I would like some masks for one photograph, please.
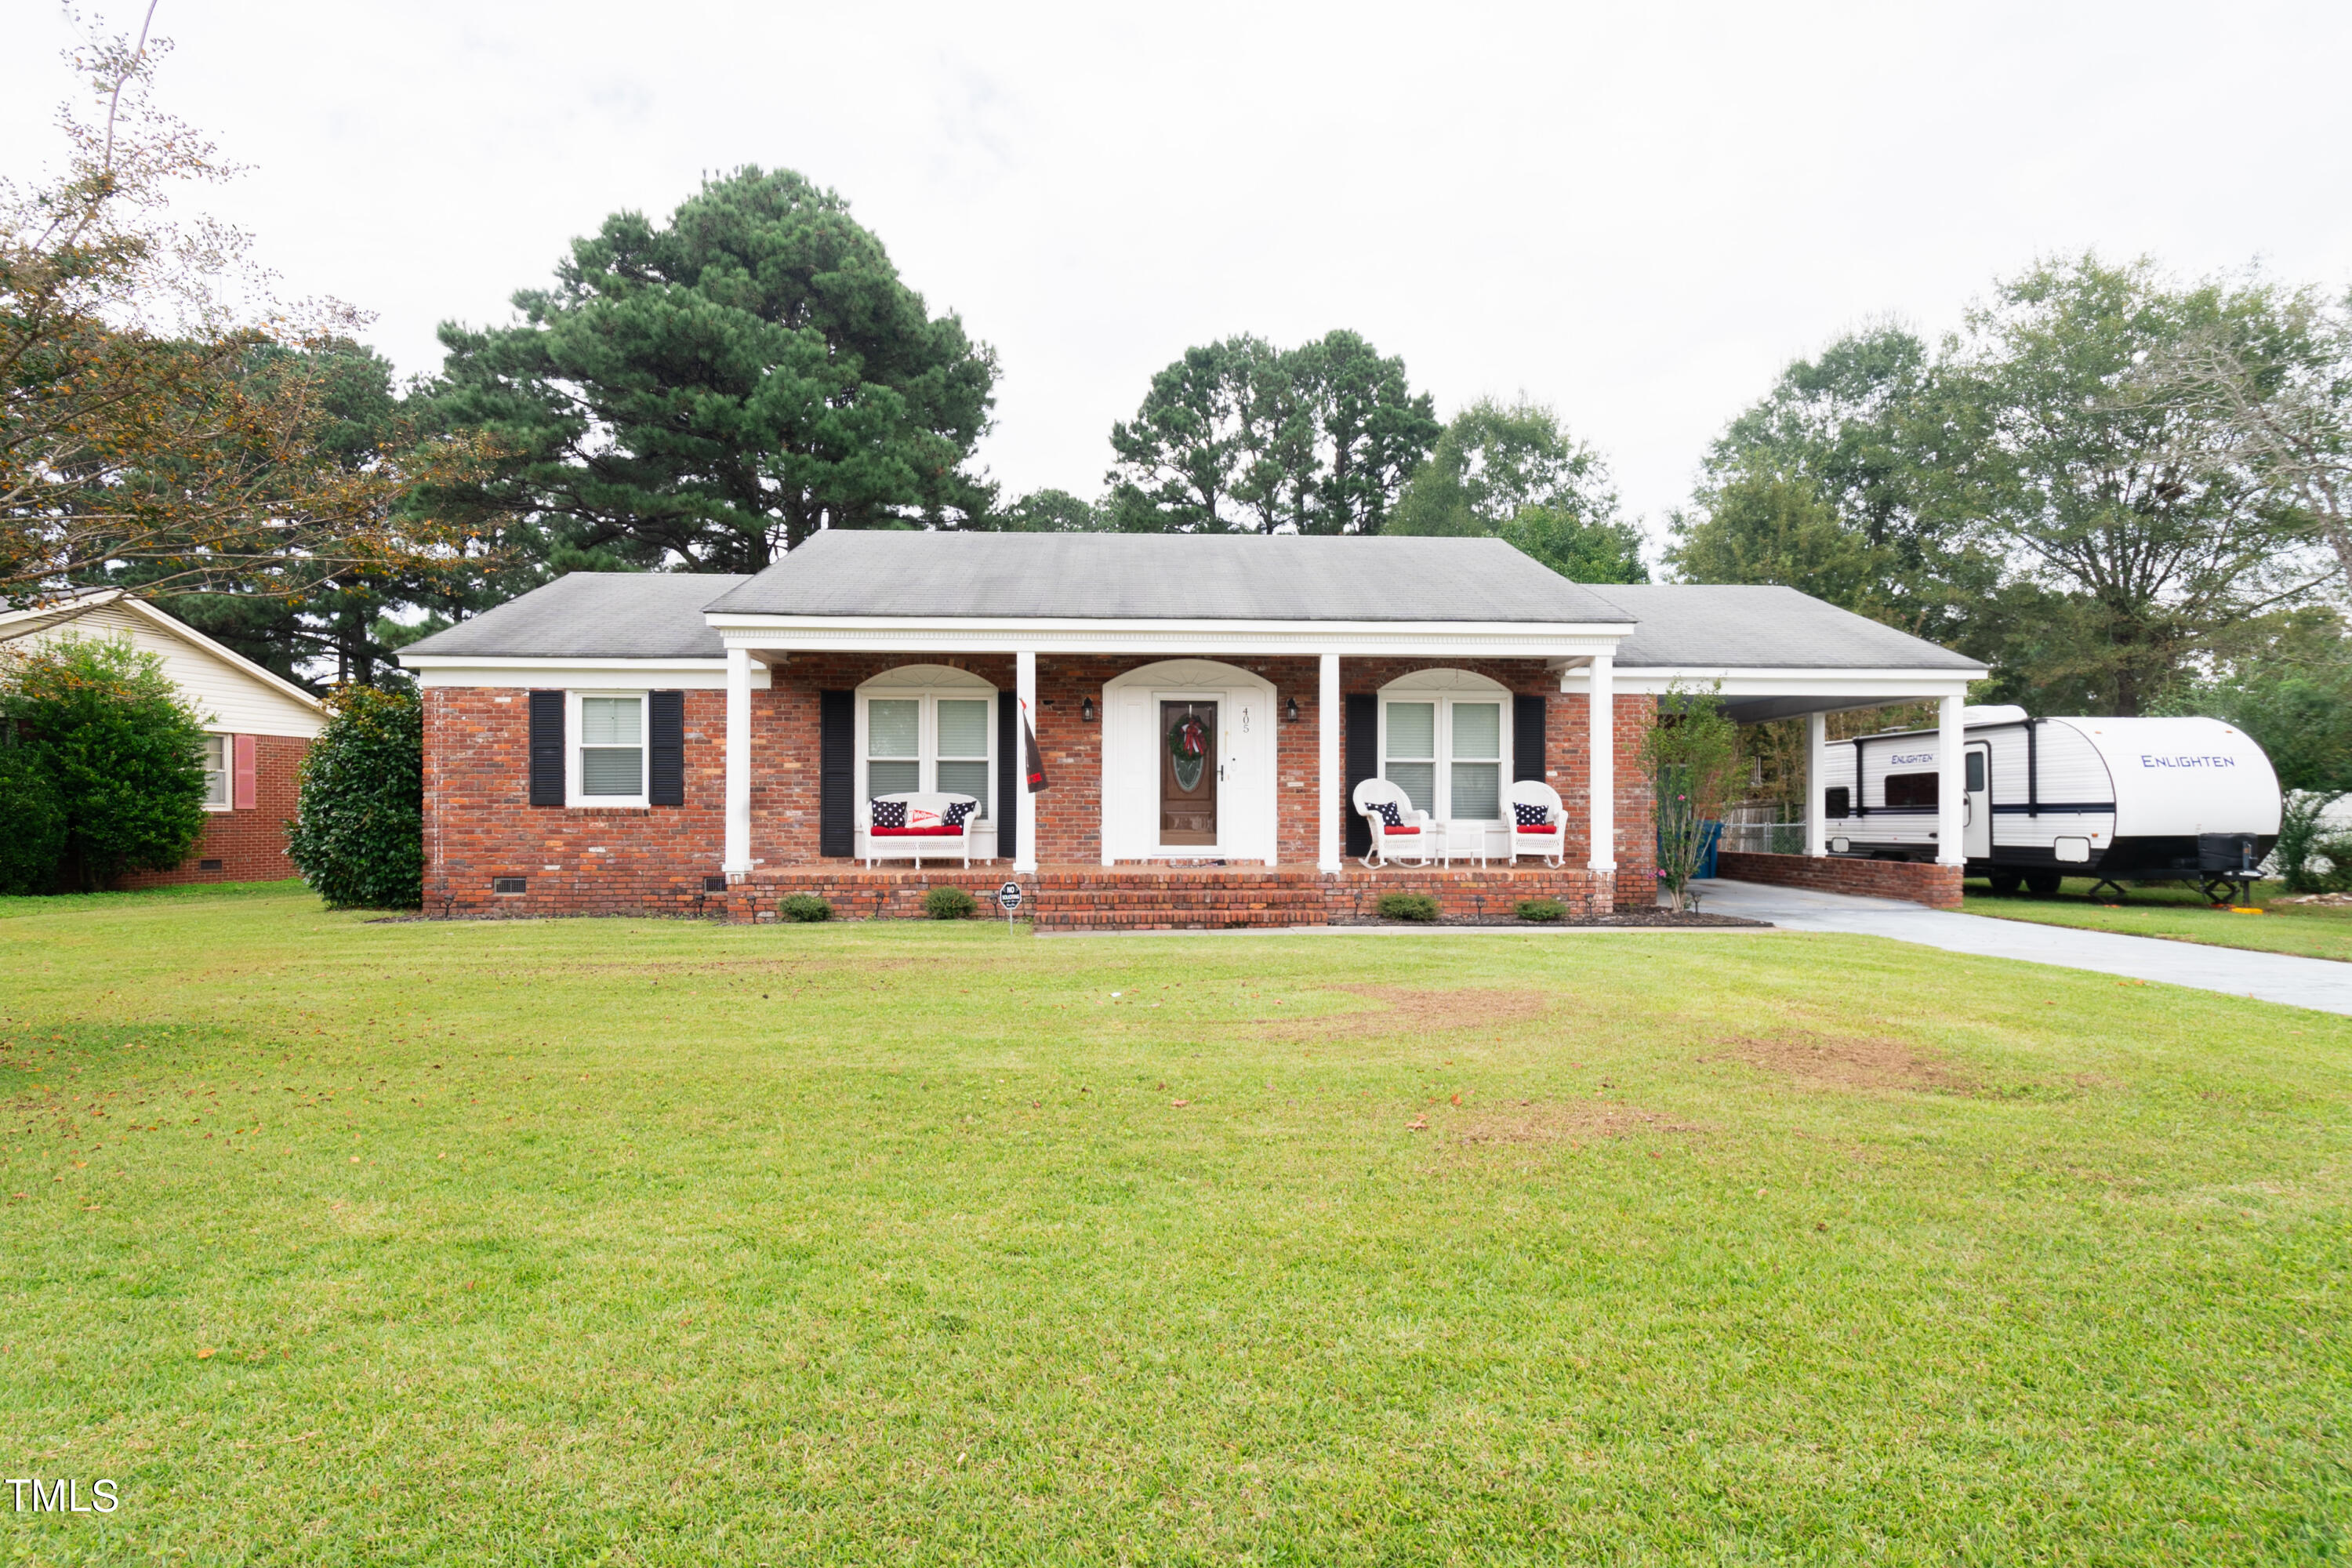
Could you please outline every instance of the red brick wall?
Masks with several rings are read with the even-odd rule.
[[[686,806],[643,809],[533,808],[527,804],[528,696],[520,689],[436,687],[426,689],[426,910],[440,915],[717,911],[725,896],[707,894],[703,879],[720,871],[724,843],[724,691],[710,689],[686,693]],[[761,870],[819,865],[820,692],[852,689],[890,668],[932,662],[969,670],[1009,695],[1016,679],[1012,656],[796,655],[772,671],[771,689],[752,692],[751,857]],[[1100,864],[1101,721],[1083,722],[1081,706],[1112,679],[1158,657],[1092,658],[1041,656],[1036,732],[1051,787],[1020,804],[1037,812],[1039,857],[1044,865]],[[1588,793],[1586,701],[1562,694],[1540,659],[1343,659],[1342,692],[1369,692],[1417,669],[1465,668],[1546,699],[1548,769],[1570,812],[1569,868],[1581,868]],[[1276,687],[1276,850],[1285,864],[1313,867],[1318,839],[1318,666],[1310,658],[1229,660]],[[1617,705],[1618,901],[1650,902],[1653,860],[1648,795],[1637,767],[1641,730],[1654,704],[1647,697],[1620,697]],[[493,878],[524,877],[525,894],[493,894]],[[1281,721],[1284,702],[1298,700],[1300,722]],[[1013,848],[1001,844],[999,872]]]
[[[1961,906],[1962,868],[1940,864],[1885,861],[1843,857],[1811,857],[1770,853],[1722,851],[1718,857],[1718,875],[1730,879],[1845,894],[1906,900],[1942,909],[1956,909]]]
[[[168,871],[124,873],[114,885],[125,889],[195,883],[284,880],[299,875],[286,853],[286,830],[297,815],[299,766],[310,742],[305,737],[256,736],[255,804],[251,808],[207,813],[205,833],[195,852],[181,865]],[[204,861],[219,860],[218,868],[205,868]]]
[[[685,806],[646,809],[531,807],[528,796],[528,692],[512,689],[433,687],[425,689],[425,911],[437,916],[704,912],[704,877],[719,872],[723,847],[724,691],[698,690],[685,693]],[[527,890],[521,895],[495,895],[492,879],[522,876]]]

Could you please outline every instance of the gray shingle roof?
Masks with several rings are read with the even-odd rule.
[[[724,658],[726,649],[701,613],[713,598],[749,580],[742,575],[636,573],[574,573],[410,646],[408,653],[487,657],[605,658]]]
[[[1972,671],[1983,668],[1974,659],[1782,585],[1592,585],[1589,591],[1609,601],[1639,624],[1616,654],[1618,668],[1717,667],[1856,669],[1893,668]]]
[[[796,616],[956,616],[1381,622],[1608,623],[1630,618],[1584,586],[1570,583],[1497,539],[1079,534],[950,534],[888,531],[832,531],[819,535],[710,605],[713,611]]]
[[[575,573],[410,647],[417,654],[553,658],[723,658],[724,647],[704,617],[705,607],[800,615],[977,616],[1290,620],[1444,620],[1637,623],[1617,655],[1619,668],[1700,667],[1975,671],[1970,658],[1782,586],[1575,585],[1496,540],[1000,535],[838,532],[822,535],[761,575]]]

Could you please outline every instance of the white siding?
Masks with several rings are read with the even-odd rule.
[[[27,637],[26,641],[39,643],[75,634],[87,638],[115,638],[127,636],[135,648],[158,655],[171,679],[202,716],[207,728],[232,732],[312,738],[324,727],[324,715],[199,644],[168,633],[131,610],[108,604]]]

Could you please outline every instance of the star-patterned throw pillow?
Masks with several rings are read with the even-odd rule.
[[[872,803],[873,826],[877,828],[890,828],[904,829],[908,825],[908,804],[904,801],[888,801],[877,799]]]
[[[978,802],[968,800],[952,802],[948,805],[942,817],[943,826],[958,828],[964,826],[967,818],[976,807]]]
[[[1540,803],[1513,802],[1513,808],[1517,826],[1521,828],[1549,826],[1549,806]]]
[[[1395,803],[1387,801],[1372,802],[1373,808],[1381,814],[1384,826],[1390,828],[1396,828],[1403,826],[1399,808]]]

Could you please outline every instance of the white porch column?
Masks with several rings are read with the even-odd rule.
[[[742,647],[728,648],[726,734],[724,756],[724,854],[722,870],[731,879],[739,879],[751,872],[751,653]]]
[[[1342,710],[1339,654],[1320,654],[1318,706],[1318,869],[1329,874],[1341,869],[1341,848],[1345,805],[1341,800],[1342,782],[1340,735]]]
[[[1827,841],[1824,805],[1826,748],[1826,714],[1816,712],[1807,716],[1805,855],[1815,858],[1825,857]]]
[[[1967,804],[1965,785],[1965,747],[1962,717],[1963,696],[1956,694],[1941,698],[1939,706],[1937,762],[1938,765],[1937,861],[1947,865],[1962,865],[1965,861],[1965,816]]]
[[[1596,654],[1590,663],[1589,815],[1591,840],[1588,866],[1591,870],[1614,872],[1616,868],[1614,816],[1613,655]]]
[[[1017,826],[1013,868],[1016,873],[1037,871],[1037,795],[1026,791],[1027,768],[1025,752],[1016,759],[1016,772],[1022,779],[1023,798],[1017,803]],[[1016,652],[1016,696],[1023,725],[1022,733],[1015,738],[1016,746],[1025,746],[1025,736],[1035,730],[1037,708],[1036,679],[1036,653],[1024,648]]]

